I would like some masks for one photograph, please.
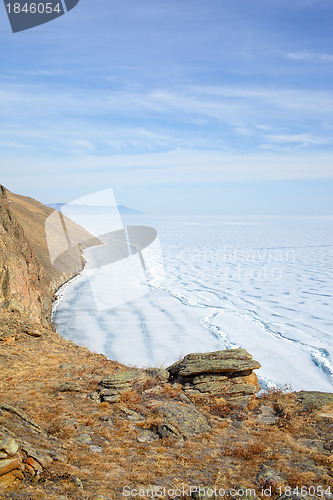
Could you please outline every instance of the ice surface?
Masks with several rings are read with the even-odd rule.
[[[103,274],[103,267],[83,271],[80,276],[61,289],[54,310],[54,317],[59,333],[66,338],[125,363],[141,366],[170,364],[189,352],[201,352],[238,346],[245,347],[263,366],[257,373],[263,382],[281,385],[286,384],[296,389],[333,391],[333,325],[332,312],[333,256],[333,218],[284,218],[160,217],[130,216],[125,222],[134,225],[150,225],[158,230],[165,264],[165,275],[159,259],[142,278],[149,293],[103,311],[98,311],[96,304],[96,284]],[[110,304],[114,292],[112,288],[100,285],[98,300]],[[89,272],[97,274],[89,280]]]

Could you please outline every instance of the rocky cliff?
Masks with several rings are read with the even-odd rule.
[[[20,314],[27,314],[34,321],[43,323],[49,320],[49,313],[51,305],[51,299],[44,271],[39,260],[36,257],[31,245],[26,237],[23,229],[12,212],[6,190],[1,185],[0,190],[0,298],[1,308]]]
[[[51,312],[51,303],[54,291],[62,284],[81,270],[84,265],[79,247],[74,247],[62,257],[66,260],[68,272],[60,273],[53,268],[50,258],[45,233],[45,220],[55,211],[32,199],[12,193],[0,185],[0,304],[2,308],[12,312],[26,314],[31,321],[44,324],[50,324]],[[67,222],[71,225],[71,229],[77,238],[86,241],[81,249],[93,244],[97,244],[99,242],[83,229],[71,222]],[[53,244],[56,245],[61,236],[54,232]]]

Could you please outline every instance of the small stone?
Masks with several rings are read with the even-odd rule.
[[[103,415],[99,417],[99,421],[100,419],[101,421],[106,423],[111,426],[114,426],[113,418],[111,416],[107,415]]]
[[[93,453],[101,453],[103,450],[100,446],[94,445],[90,445],[89,448]]]
[[[258,483],[261,487],[265,488],[272,487],[278,487],[282,485],[282,479],[277,472],[271,469],[271,468],[264,464],[262,464],[261,467],[261,471],[258,476]]]
[[[4,452],[0,452],[0,459],[3,459],[8,458],[8,454]]]
[[[274,424],[279,420],[279,416],[276,413],[274,409],[269,406],[264,405],[266,406],[262,406],[260,410],[261,410],[260,414],[257,416],[257,420],[260,422],[268,424]]]
[[[114,403],[119,402],[121,398],[119,394],[118,395],[108,396],[102,396],[102,400],[103,402]]]
[[[91,436],[88,434],[80,434],[75,440],[75,441],[80,443],[87,444],[91,443]]]
[[[182,384],[179,383],[179,382],[175,382],[171,384],[171,387],[175,390],[182,390],[183,388]]]
[[[321,420],[322,419],[329,421],[332,421],[333,419],[333,403],[328,403],[315,412],[315,416],[316,418]]]
[[[13,456],[18,450],[18,445],[14,439],[9,437],[7,437],[0,441],[0,450],[4,450],[8,455]]]
[[[51,461],[55,460],[56,461],[65,462],[66,460],[66,455],[62,454],[55,450],[49,450],[49,457]]]
[[[236,395],[238,397],[233,396],[228,399],[227,400],[227,401],[232,402],[234,408],[237,407],[242,410],[243,410],[247,409],[251,400],[251,395],[246,396],[242,396]]]
[[[100,402],[101,398],[100,399],[100,394],[96,391],[90,394],[90,399],[97,402]]]
[[[178,397],[179,401],[189,404],[192,404],[192,402],[185,394],[181,393]]]
[[[194,389],[188,388],[185,387],[184,389],[186,393],[187,394],[191,396],[191,395],[195,397],[199,397],[203,395],[202,394],[200,391]]]
[[[176,427],[169,423],[158,424],[158,431],[159,435],[163,438],[175,438],[183,441],[183,437]]]
[[[78,384],[74,382],[68,382],[62,384],[58,387],[58,391],[61,392],[80,392],[82,391],[82,387]]]
[[[29,330],[25,330],[24,333],[28,334],[28,335],[33,337],[38,338],[42,336],[42,333],[39,331],[35,329],[27,329]]]
[[[152,442],[160,440],[159,439],[159,437],[153,432],[148,430],[144,430],[137,438],[137,441],[141,443],[148,443]]]
[[[131,421],[137,422],[141,422],[145,421],[145,417],[140,414],[139,413],[129,409],[126,407],[121,406],[120,408],[125,414],[127,419]]]
[[[104,388],[99,390],[100,396],[101,397],[103,398],[105,396],[119,396],[120,394],[120,393],[119,389],[111,388]],[[127,387],[130,388],[130,386]]]
[[[83,486],[82,482],[78,477],[74,476],[72,476],[71,479],[72,483],[78,488],[82,490],[83,490]]]
[[[149,389],[148,389],[144,391],[143,392],[144,395],[160,395],[163,391],[163,387],[159,386],[161,385],[157,385]]]
[[[329,441],[328,441],[324,443],[323,448],[329,451],[333,451],[333,440]]]

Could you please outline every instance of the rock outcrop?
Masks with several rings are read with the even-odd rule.
[[[16,440],[9,436],[4,435],[0,435],[0,488],[6,489],[14,485],[26,477],[39,477],[43,471],[44,467],[48,467],[53,461],[51,457],[40,453],[27,444],[19,444]]]
[[[21,453],[19,451],[19,447],[15,440],[9,437],[5,437],[2,439],[0,439],[0,487],[5,488],[13,484],[20,479],[24,479],[23,473],[24,467]]]
[[[261,367],[260,363],[254,360],[250,354],[244,349],[231,349],[217,352],[190,354],[168,368],[172,379],[176,380],[183,385],[185,391],[191,394],[208,394],[216,396],[231,398],[244,397],[251,396],[260,390],[258,380],[253,370]]]
[[[142,370],[132,370],[118,373],[105,378],[99,382],[99,386],[98,391],[101,401],[104,402],[114,403],[119,401],[123,392],[132,388],[134,384],[142,383],[147,379],[148,375]]]

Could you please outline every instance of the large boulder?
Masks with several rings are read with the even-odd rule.
[[[206,373],[217,373],[230,374],[238,372],[250,372],[261,367],[260,363],[254,360],[250,354],[244,349],[232,349],[228,350],[218,351],[207,353],[201,353],[189,354],[181,361],[169,367],[168,371],[173,375],[177,374],[179,376],[186,377]]]
[[[185,390],[190,393],[205,394],[233,398],[250,397],[261,389],[260,388],[257,377],[252,371],[261,367],[259,362],[255,361],[249,353],[244,349],[233,349],[206,353],[202,353],[188,354],[180,361],[167,368],[171,377],[183,385]]]
[[[206,417],[192,405],[173,402],[168,402],[158,407],[158,413],[162,418],[162,423],[159,424],[158,429],[159,434],[164,437],[190,438],[195,435],[210,432],[211,428]]]

